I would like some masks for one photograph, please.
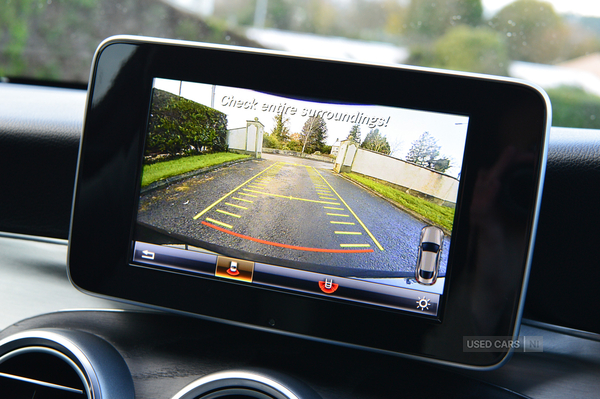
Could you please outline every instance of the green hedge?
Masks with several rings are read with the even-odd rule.
[[[171,155],[192,154],[204,151],[227,151],[226,139],[227,135],[227,118],[225,114],[214,109],[176,95],[154,88],[148,135],[146,143],[146,155],[165,154]]]
[[[600,129],[600,97],[594,95],[586,92],[580,88],[563,86],[555,89],[548,89],[547,92],[552,104],[552,125],[562,127],[570,127]]]

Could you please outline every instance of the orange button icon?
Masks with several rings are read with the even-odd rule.
[[[253,278],[254,262],[220,256],[218,256],[215,274],[216,276],[248,282],[252,282]]]

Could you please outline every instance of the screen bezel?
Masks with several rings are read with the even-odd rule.
[[[517,333],[529,268],[547,147],[547,131],[550,126],[547,97],[535,87],[509,80],[421,69],[325,60],[240,48],[131,37],[116,37],[102,43],[95,56],[89,88],[84,131],[81,144],[69,244],[69,274],[74,285],[84,292],[265,329],[467,367],[486,368],[499,365],[510,352],[464,352],[463,336],[513,336]],[[436,320],[400,312],[261,289],[234,282],[223,282],[139,267],[130,267],[133,228],[139,196],[139,179],[153,81],[156,77],[245,88],[301,98],[320,99],[352,103],[366,103],[469,116],[469,125],[444,292]],[[474,256],[485,249],[476,240],[477,228],[470,225],[471,200],[478,175],[492,168],[510,147],[531,153],[531,179],[524,188],[530,192],[516,221],[509,218],[495,220],[493,227],[506,233],[514,251],[493,265],[475,264]],[[494,267],[503,262],[507,283],[486,294],[486,301],[478,301],[482,292],[472,283],[473,275],[494,274]],[[494,208],[506,213],[504,200],[496,200]]]

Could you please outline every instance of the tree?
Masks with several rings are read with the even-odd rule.
[[[508,75],[508,68],[509,62],[507,46],[501,35],[488,27],[470,27],[466,25],[460,25],[452,28],[443,36],[435,42],[433,53],[430,66],[463,71],[493,74],[498,75]]]
[[[290,140],[290,135],[289,128],[286,126],[289,122],[289,118],[284,118],[283,113],[277,114],[274,118],[275,126],[270,134],[274,137],[282,144]]]
[[[565,27],[560,16],[556,14],[551,4],[536,0],[518,0],[502,8],[492,19],[489,23],[491,27],[499,32],[506,38],[510,59],[541,63],[551,63],[559,58],[565,43]]]
[[[302,152],[312,153],[316,151],[320,151],[325,144],[327,137],[327,131],[328,131],[325,120],[320,116],[312,116],[308,118],[304,125],[300,134],[303,143]]]
[[[405,159],[410,162],[441,172],[444,172],[450,168],[450,160],[446,157],[440,158],[440,152],[441,146],[437,145],[437,141],[429,132],[425,132],[420,135],[418,139],[413,142]]]
[[[433,38],[443,35],[450,27],[461,24],[476,26],[481,23],[483,11],[481,0],[412,0],[408,10],[407,27],[408,32],[418,36]]]
[[[204,20],[195,15],[181,10],[161,0],[133,0],[111,1],[89,0],[0,0],[0,76],[11,76],[28,77],[46,80],[56,80],[84,82],[88,81],[90,61],[98,44],[106,37],[119,33],[218,43],[224,43],[251,46],[256,43],[213,20]]]
[[[351,139],[358,143],[362,142],[361,141],[361,136],[360,127],[358,124],[354,124],[356,125],[353,125],[349,134],[347,137],[347,139]]]
[[[389,155],[391,151],[391,149],[386,137],[380,134],[379,129],[372,129],[367,135],[360,148],[363,148],[374,151]]]

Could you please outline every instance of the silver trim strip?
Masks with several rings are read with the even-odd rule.
[[[40,242],[54,244],[68,246],[68,240],[55,238],[38,236],[22,234],[6,232],[0,232],[0,238],[4,238],[17,239],[29,241]]]

